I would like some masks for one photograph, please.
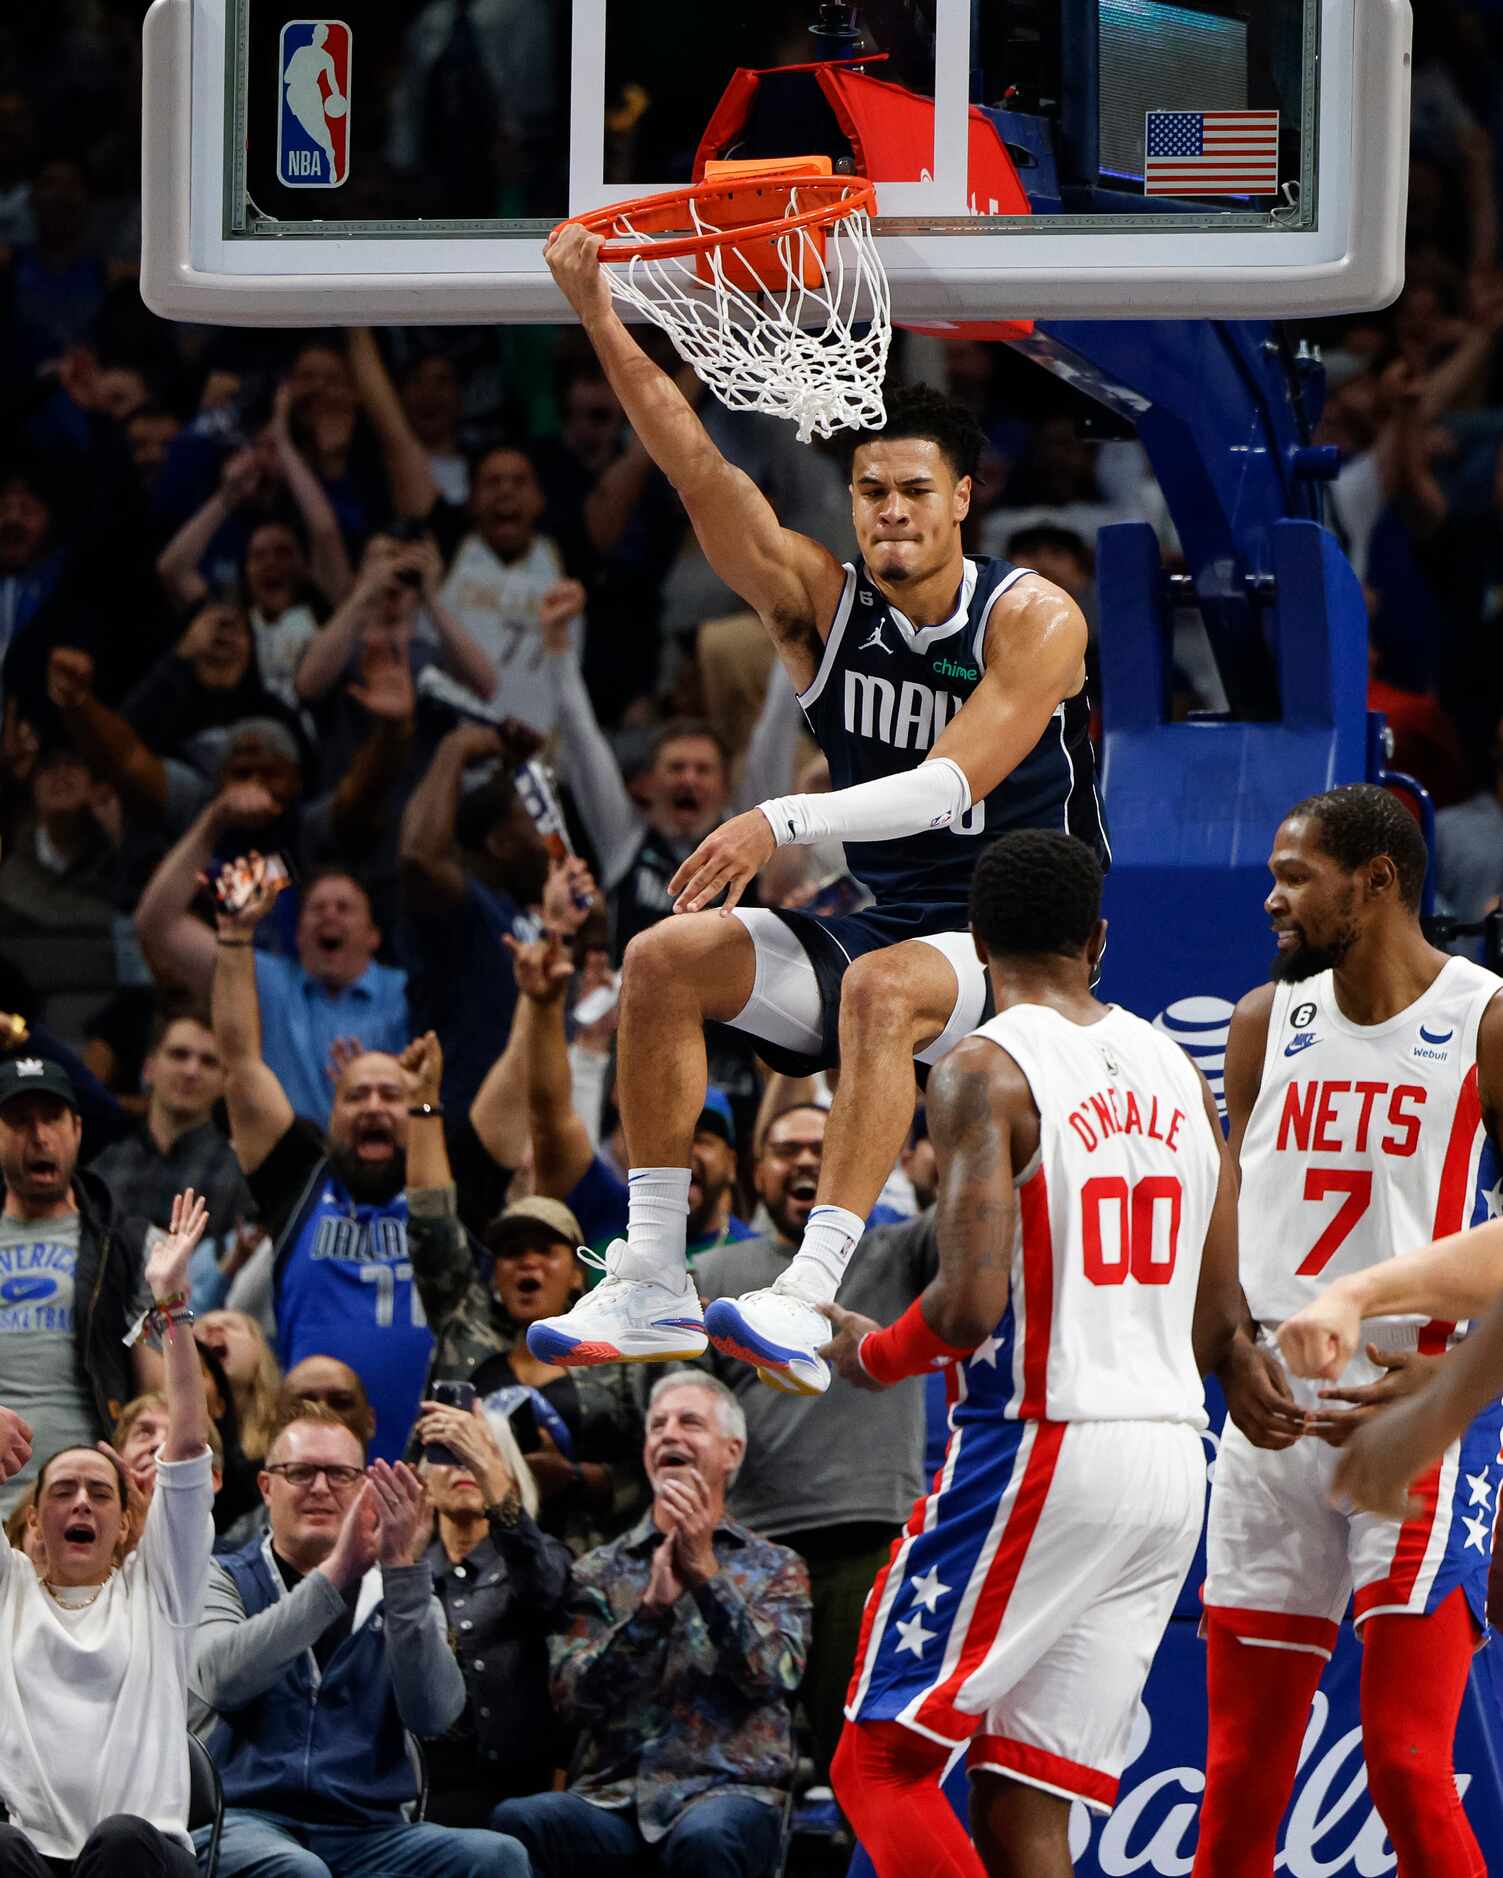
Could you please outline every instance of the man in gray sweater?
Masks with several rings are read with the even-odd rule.
[[[518,1842],[499,1833],[408,1823],[402,1809],[416,1796],[404,1733],[442,1734],[464,1709],[465,1688],[425,1556],[432,1521],[421,1484],[405,1464],[365,1466],[363,1443],[332,1410],[303,1401],[274,1430],[260,1478],[270,1532],[212,1566],[194,1653],[189,1719],[218,1762],[226,1805],[219,1869],[223,1878],[253,1873],[260,1878],[527,1878],[530,1863]]]
[[[925,1427],[924,1379],[915,1378],[879,1395],[859,1391],[835,1376],[825,1397],[813,1398],[763,1387],[750,1367],[712,1349],[699,1361],[736,1393],[748,1423],[747,1459],[729,1494],[729,1510],[743,1525],[800,1553],[809,1567],[813,1616],[812,1640],[802,1690],[821,1778],[826,1773],[843,1725],[843,1707],[867,1592],[921,1490]],[[772,1284],[797,1251],[816,1190],[827,1111],[817,1106],[795,1106],[774,1115],[765,1127],[753,1179],[773,1231],[701,1254],[695,1265],[696,1286],[706,1302]],[[869,1232],[841,1287],[840,1303],[886,1323],[907,1309],[938,1269],[930,1209],[910,1220]]]

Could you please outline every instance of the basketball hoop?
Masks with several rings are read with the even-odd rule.
[[[667,332],[680,355],[728,408],[761,411],[795,422],[801,443],[845,427],[873,428],[886,421],[882,390],[891,333],[888,285],[870,228],[876,193],[869,180],[832,175],[827,157],[709,165],[704,183],[601,208],[571,219],[605,238],[600,254],[613,295]]]

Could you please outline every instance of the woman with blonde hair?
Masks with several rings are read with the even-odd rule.
[[[447,1736],[426,1745],[430,1778],[428,1818],[443,1825],[485,1825],[498,1795],[519,1796],[543,1790],[568,1756],[550,1705],[546,1635],[563,1620],[573,1558],[567,1547],[537,1526],[538,1487],[504,1416],[425,1401],[415,1433],[426,1449],[420,1470],[437,1516],[437,1532],[426,1556],[449,1629],[467,1686],[466,1710]]]
[[[257,1319],[241,1311],[222,1309],[204,1313],[197,1321],[194,1332],[200,1344],[216,1355],[233,1395],[239,1446],[246,1459],[258,1462],[265,1457],[271,1429],[278,1413],[282,1378],[278,1362]]]

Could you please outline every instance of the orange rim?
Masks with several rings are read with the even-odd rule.
[[[606,237],[598,258],[603,262],[625,262],[650,256],[665,260],[703,254],[725,244],[771,240],[802,227],[833,224],[855,213],[875,210],[875,187],[863,177],[820,177],[794,178],[771,171],[764,176],[749,173],[730,185],[718,180],[593,209],[559,224],[559,228],[575,223]],[[607,231],[621,217],[639,221],[661,218],[691,203],[705,205],[775,188],[787,199],[795,191],[835,198],[789,216],[702,233],[661,240],[612,240]]]

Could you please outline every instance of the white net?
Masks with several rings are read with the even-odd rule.
[[[605,268],[614,295],[666,331],[681,356],[726,406],[772,414],[795,422],[801,443],[844,427],[877,428],[886,420],[882,389],[891,337],[890,293],[865,210],[858,210],[822,227],[801,226],[739,248],[734,229],[703,258],[710,280],[701,279],[695,257],[648,254]],[[719,232],[699,201],[689,197],[684,218],[695,234]],[[655,239],[618,214],[608,229],[610,240],[650,242]],[[828,198],[828,187],[800,203],[798,187],[790,184],[786,214],[792,217]]]

